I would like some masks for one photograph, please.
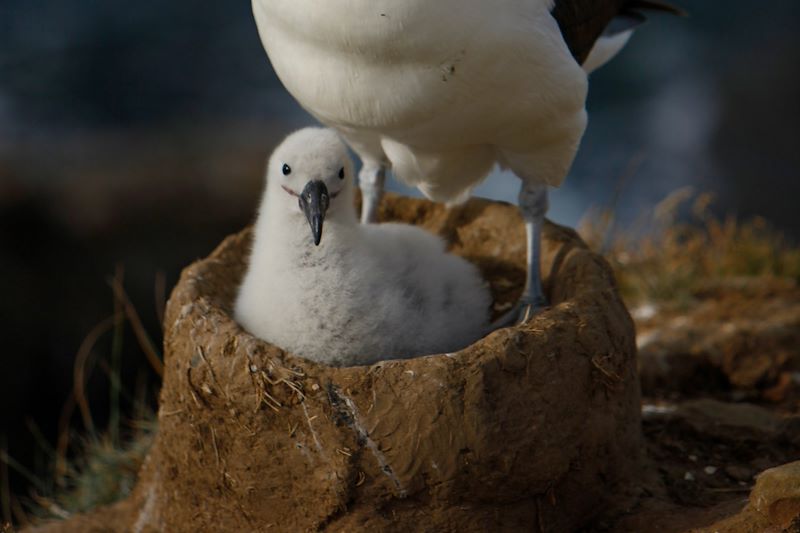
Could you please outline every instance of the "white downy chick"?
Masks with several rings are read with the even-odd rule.
[[[327,364],[347,366],[367,364],[382,360],[461,350],[487,333],[491,297],[477,269],[465,259],[446,253],[444,240],[416,227],[403,224],[360,225],[353,205],[353,164],[342,141],[332,129],[306,128],[289,135],[271,156],[267,170],[267,183],[256,225],[250,263],[235,304],[235,318],[247,331],[296,355]]]

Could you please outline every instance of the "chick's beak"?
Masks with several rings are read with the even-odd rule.
[[[315,245],[319,245],[321,239],[323,223],[330,200],[328,190],[324,182],[318,180],[307,183],[299,197],[299,205],[308,220],[312,233]]]

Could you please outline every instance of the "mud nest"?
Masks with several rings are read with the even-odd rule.
[[[61,525],[63,529],[95,527],[139,531],[501,531],[570,530],[586,525],[624,492],[639,472],[641,443],[639,394],[633,324],[616,290],[612,271],[602,258],[588,250],[573,231],[550,224],[545,227],[543,273],[552,307],[522,326],[499,330],[461,352],[382,362],[368,367],[331,368],[297,358],[244,332],[231,318],[234,295],[244,271],[251,233],[247,230],[226,239],[209,257],[186,268],[170,299],[165,324],[165,375],[160,402],[158,435],[130,499]],[[524,279],[524,229],[515,207],[476,199],[451,211],[423,200],[389,197],[383,204],[381,219],[415,223],[448,239],[452,251],[476,263],[491,285],[497,315],[518,298]]]

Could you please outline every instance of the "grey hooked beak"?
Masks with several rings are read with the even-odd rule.
[[[330,199],[328,191],[324,182],[317,180],[308,182],[299,196],[299,205],[306,217],[310,225],[315,245],[320,245],[323,223]]]

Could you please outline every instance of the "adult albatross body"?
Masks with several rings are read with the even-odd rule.
[[[641,8],[670,9],[660,2],[641,0],[326,0],[253,0],[253,8],[261,39],[276,72],[288,91],[319,121],[339,131],[363,161],[359,179],[364,199],[362,222],[374,222],[387,168],[391,168],[398,179],[419,189],[430,199],[453,204],[465,199],[498,162],[521,179],[519,203],[528,234],[528,277],[520,304],[512,313],[524,319],[532,309],[545,305],[539,274],[540,230],[548,206],[547,187],[560,185],[568,172],[586,126],[587,67],[597,67],[625,46],[631,24],[625,24],[613,35],[602,37],[614,20],[639,21]]]

